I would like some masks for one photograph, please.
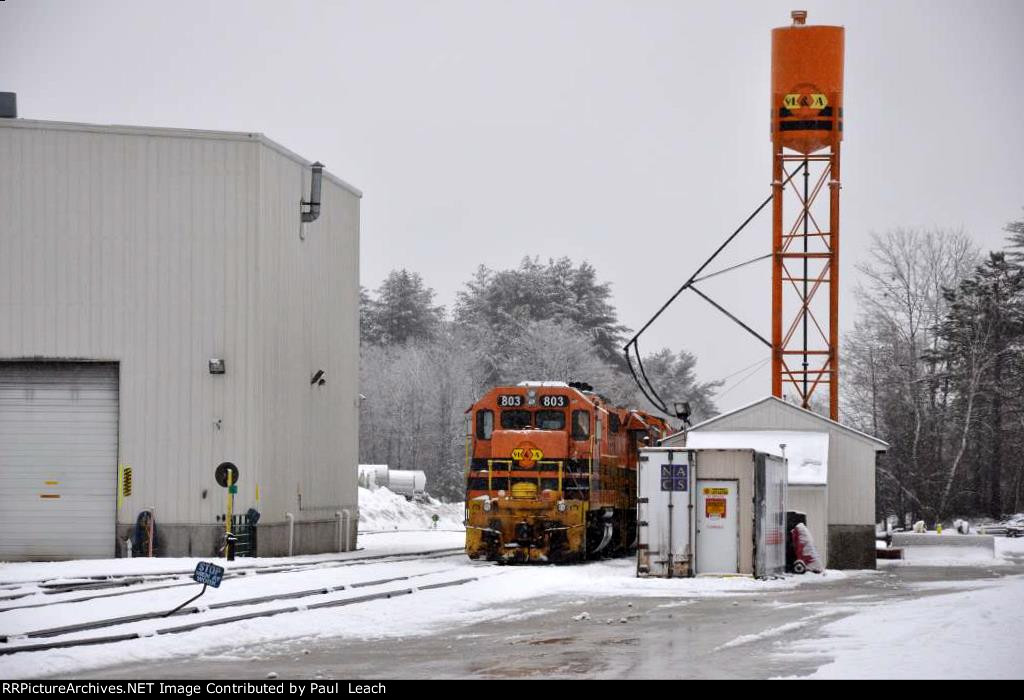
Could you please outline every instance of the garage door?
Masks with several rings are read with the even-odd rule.
[[[117,463],[118,380],[117,365],[89,363],[33,363],[0,361],[0,560],[114,557]]]

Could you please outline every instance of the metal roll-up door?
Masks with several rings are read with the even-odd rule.
[[[17,362],[0,361],[0,560],[24,560],[111,557],[115,555],[115,532],[118,424],[118,372],[115,363]]]

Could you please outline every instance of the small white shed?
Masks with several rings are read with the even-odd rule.
[[[638,462],[637,575],[673,578],[707,574],[720,575],[742,574],[768,578],[783,574],[785,563],[786,464],[780,456],[744,447],[734,448],[727,445],[709,445],[704,448],[651,447],[641,449]]]
[[[752,449],[766,450],[765,441],[775,444],[770,453],[779,454],[779,444],[787,443],[787,455],[794,467],[790,470],[789,509],[807,512],[809,526],[819,549],[830,568],[849,569],[874,568],[875,480],[877,455],[888,450],[888,444],[882,440],[773,396],[769,396],[693,426],[689,431],[670,436],[662,444],[666,446],[688,446],[706,438],[697,436],[703,433],[743,433],[736,443]],[[825,434],[828,440],[808,438],[807,433]]]

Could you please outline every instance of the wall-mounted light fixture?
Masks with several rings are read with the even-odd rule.
[[[225,364],[225,360],[221,358],[212,358],[208,360],[209,374],[225,374],[226,369]]]

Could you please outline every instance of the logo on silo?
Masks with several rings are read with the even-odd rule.
[[[801,84],[794,87],[790,92],[783,96],[782,105],[780,112],[780,117],[793,116],[802,118],[817,116],[829,107],[828,97],[812,84]]]

